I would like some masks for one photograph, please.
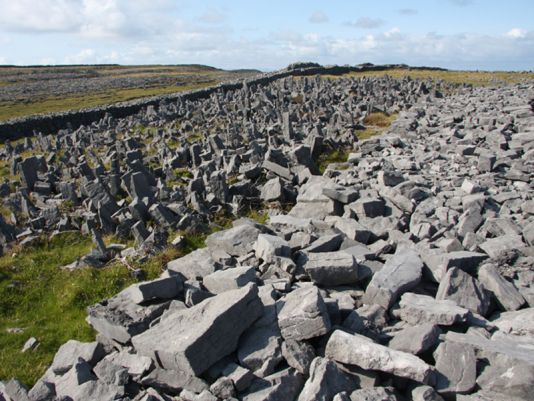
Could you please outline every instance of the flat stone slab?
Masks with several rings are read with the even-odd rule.
[[[138,353],[151,357],[165,369],[180,370],[198,376],[220,359],[235,350],[240,336],[263,312],[263,306],[259,297],[257,286],[250,284],[243,288],[226,292],[206,300],[188,309],[177,310],[162,321],[145,332],[132,338],[132,342]]]
[[[509,235],[504,235],[494,238],[489,239],[484,242],[480,244],[480,248],[485,252],[492,258],[497,258],[501,253],[509,250],[521,248],[525,246],[521,235],[517,234],[507,234]]]
[[[126,289],[119,293],[113,297],[96,304],[88,307],[88,315],[86,319],[89,324],[97,331],[105,337],[122,343],[126,343],[134,336],[148,329],[150,322],[159,317],[168,307],[171,301],[167,300],[152,304],[146,305],[139,305],[132,300]]]
[[[518,311],[506,312],[500,313],[498,318],[492,322],[495,326],[506,333],[517,335],[526,335],[534,338],[534,308],[526,308]]]
[[[260,233],[259,229],[249,224],[243,224],[236,227],[211,234],[206,240],[206,245],[212,250],[221,249],[232,256],[242,256],[248,253],[254,249],[254,245]]]
[[[238,266],[240,267],[231,268],[224,270],[220,270],[204,277],[203,284],[207,290],[214,294],[219,294],[224,292],[242,287],[249,283],[253,283],[257,280],[255,267],[247,266]]]
[[[382,269],[375,273],[367,288],[362,301],[367,304],[377,304],[387,309],[395,302],[402,293],[410,290],[419,284],[422,275],[423,263],[419,256],[415,251],[406,248],[400,250],[391,258],[387,260]]]
[[[436,300],[443,300],[447,299],[456,302],[456,304],[485,317],[490,307],[490,296],[484,288],[474,277],[455,267],[448,270],[439,285]]]
[[[402,320],[410,324],[415,325],[426,323],[448,326],[465,321],[469,314],[468,310],[457,305],[454,301],[446,300],[437,300],[429,296],[412,293],[405,293],[401,298],[399,304],[400,308],[396,312]]]
[[[180,278],[172,275],[171,277],[161,278],[155,280],[134,284],[127,288],[125,291],[135,303],[139,304],[156,299],[171,299],[177,297],[183,290],[183,284]]]
[[[352,335],[337,329],[329,339],[326,347],[325,356],[345,364],[356,365],[364,369],[376,370],[392,374],[396,376],[407,378],[415,381],[427,384],[433,384],[435,379],[435,373],[434,368],[419,358],[411,354],[391,349],[376,343],[364,336],[356,334]]]
[[[455,252],[432,254],[422,254],[422,258],[425,264],[428,268],[427,272],[432,280],[438,283],[440,282],[450,268],[456,267],[470,274],[475,274],[480,263],[489,257],[486,254],[477,252],[463,251],[455,251]]]
[[[208,248],[202,248],[194,251],[185,256],[174,260],[167,263],[167,268],[170,273],[178,273],[184,276],[188,280],[200,279],[214,272],[218,269],[218,264],[214,261]]]
[[[388,345],[389,347],[399,351],[407,352],[416,355],[422,353],[434,346],[438,342],[441,331],[438,325],[426,323],[425,324],[409,327],[395,334],[395,335],[390,341]]]
[[[297,401],[306,401],[327,400],[331,399],[338,393],[344,391],[350,392],[359,387],[359,383],[349,374],[340,369],[335,362],[327,358],[316,357],[312,362],[310,368],[310,374],[308,380],[306,381]]]

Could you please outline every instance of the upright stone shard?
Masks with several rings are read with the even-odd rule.
[[[457,268],[451,268],[446,274],[440,283],[436,297],[437,301],[446,299],[455,301],[458,305],[466,308],[475,313],[486,316],[490,306],[490,297],[482,285],[472,276]]]
[[[316,286],[307,286],[294,290],[282,299],[283,305],[280,310],[278,316],[278,322],[281,332],[283,338],[287,340],[305,340],[320,336],[327,333],[330,329],[330,321],[327,309],[323,299]]]
[[[216,362],[236,349],[239,337],[263,313],[263,306],[258,295],[258,289],[253,283],[241,289],[226,292],[202,302],[192,308],[177,310],[162,321],[145,332],[132,338],[132,342],[138,353],[151,357],[160,364],[163,368],[187,372],[197,376],[201,374]]]
[[[525,302],[524,298],[514,285],[514,284],[504,279],[495,268],[495,267],[490,264],[485,264],[479,268],[478,275],[478,279],[484,286],[495,298],[501,309],[508,311],[514,311],[520,308]]]
[[[329,400],[333,398],[338,393],[343,391],[350,392],[358,388],[359,382],[353,377],[339,368],[335,362],[329,359],[317,357],[311,362],[309,377],[304,386],[299,396],[297,401],[306,401]]]
[[[476,359],[473,347],[463,344],[451,342],[445,342],[440,344],[434,353],[436,363],[437,375],[436,388],[440,393],[445,394],[468,393],[476,386]]]

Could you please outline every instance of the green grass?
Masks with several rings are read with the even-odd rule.
[[[337,149],[330,152],[325,152],[319,156],[318,165],[319,170],[321,174],[324,174],[329,164],[336,163],[344,163],[348,160],[349,150],[347,149]]]
[[[250,209],[245,215],[245,217],[249,218],[259,223],[260,224],[266,224],[269,219],[269,215],[266,211],[262,210]]]
[[[136,88],[112,90],[100,93],[93,93],[80,96],[53,97],[29,102],[6,102],[0,103],[0,121],[23,116],[88,108],[130,100],[146,97],[174,93],[203,88],[217,84],[219,81],[213,80],[194,84],[176,86],[169,86],[146,88]]]
[[[9,254],[0,258],[0,380],[10,379],[14,376],[30,387],[45,372],[58,348],[69,339],[76,339],[82,341],[93,341],[95,333],[85,321],[86,307],[113,295],[135,281],[130,277],[128,268],[118,261],[102,269],[86,268],[71,272],[59,268],[75,260],[89,251],[92,246],[90,239],[75,233],[66,233],[55,237],[51,240],[42,239],[38,245],[22,249],[13,256]],[[188,236],[184,250],[178,250],[171,247],[151,258],[143,264],[132,264],[144,271],[147,279],[154,279],[162,272],[167,262],[204,245],[205,235]],[[40,346],[35,350],[22,354],[21,350],[26,340],[33,336],[39,340]],[[25,329],[21,335],[8,333],[7,328],[19,327]]]
[[[371,113],[365,117],[363,122],[366,127],[366,129],[362,131],[357,131],[356,134],[359,140],[365,140],[377,135],[380,135],[387,131],[391,125],[396,119],[398,114],[396,113],[391,114],[387,114],[382,112],[377,112],[375,113]]]
[[[362,77],[376,77],[389,76],[395,78],[400,78],[409,77],[413,79],[424,79],[441,80],[455,84],[470,84],[474,86],[495,86],[503,84],[512,84],[521,82],[524,80],[534,81],[534,73],[528,72],[503,72],[499,71],[495,72],[479,71],[440,71],[425,69],[420,70],[402,69],[390,69],[392,70],[378,71],[352,72],[348,74],[338,76],[328,75],[322,76],[326,78],[333,79],[347,76],[359,78]]]

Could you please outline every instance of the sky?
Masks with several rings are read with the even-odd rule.
[[[30,65],[43,64],[204,64],[227,69],[254,68],[266,71],[278,69],[298,61],[310,61],[324,64],[353,65],[368,62],[377,64],[404,63],[413,66],[432,66],[455,69],[482,70],[534,70],[534,0],[305,0],[268,1],[236,0],[0,0],[0,64]]]

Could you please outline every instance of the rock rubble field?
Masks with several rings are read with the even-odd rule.
[[[11,243],[31,244],[39,234],[76,230],[93,235],[94,251],[64,268],[101,268],[113,258],[145,258],[172,243],[177,247],[184,238],[168,236],[168,232],[202,232],[221,214],[237,216],[231,228],[209,234],[205,246],[171,262],[157,280],[141,281],[87,309],[87,321],[98,333],[94,343],[67,342],[60,348],[45,375],[29,390],[15,380],[0,383],[0,400],[36,400],[333,401],[471,401],[532,400],[534,392],[534,116],[534,86],[530,84],[478,88],[387,77],[326,79],[318,77],[286,77],[265,85],[246,85],[234,91],[220,90],[203,99],[164,103],[123,119],[107,117],[88,126],[6,144],[0,156],[9,161],[12,173],[19,172],[23,183],[18,188],[5,181],[0,191],[13,216],[0,220],[0,241],[7,252]],[[381,135],[358,141],[371,115],[396,115],[395,122]],[[241,215],[260,206],[270,209],[265,225]],[[136,246],[104,245],[103,234],[126,239],[132,233]],[[346,150],[346,160],[320,167],[325,155]]]

